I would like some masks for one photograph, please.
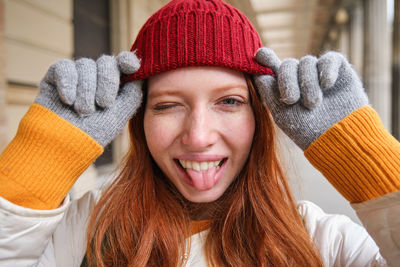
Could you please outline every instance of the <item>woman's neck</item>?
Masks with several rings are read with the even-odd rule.
[[[218,200],[213,202],[207,203],[195,203],[187,201],[185,204],[185,206],[188,212],[190,219],[194,221],[209,220],[210,220],[216,217],[223,205],[221,200]]]

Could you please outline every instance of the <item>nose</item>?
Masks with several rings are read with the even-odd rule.
[[[216,126],[216,120],[211,112],[206,109],[198,109],[192,111],[185,119],[185,124],[184,131],[182,137],[182,144],[192,151],[202,151],[206,150],[212,146],[217,141],[218,137]]]

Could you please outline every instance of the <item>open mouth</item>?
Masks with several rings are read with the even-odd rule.
[[[181,168],[185,170],[189,169],[197,172],[206,171],[212,168],[216,167],[218,171],[223,164],[224,164],[227,159],[228,158],[223,158],[223,159],[215,161],[198,161],[182,160],[174,159],[177,164]]]
[[[214,187],[218,182],[222,176],[224,172],[228,158],[224,158],[220,160],[199,161],[183,160],[174,159],[180,174],[183,180],[188,185],[197,189],[201,191],[208,190]]]

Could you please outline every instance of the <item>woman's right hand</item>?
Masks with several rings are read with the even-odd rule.
[[[123,51],[116,57],[104,55],[96,61],[86,58],[82,58],[76,61],[65,59],[58,61],[51,66],[40,84],[40,92],[36,98],[35,103],[42,105],[85,132],[98,142],[102,146],[104,147],[113,140],[118,133],[123,129],[129,119],[133,116],[140,105],[142,100],[142,81],[127,82],[120,87],[120,78],[121,74],[132,74],[138,70],[140,66],[140,61],[133,52]]]

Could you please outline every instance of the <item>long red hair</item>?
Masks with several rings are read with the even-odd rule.
[[[205,251],[209,265],[215,266],[323,266],[317,250],[304,226],[278,160],[276,148],[275,132],[271,115],[261,102],[250,78],[246,77],[248,84],[256,125],[255,133],[249,157],[242,171],[218,202],[218,206],[211,221],[205,244]],[[90,266],[179,266],[185,264],[184,252],[188,250],[186,240],[190,233],[190,206],[173,185],[168,181],[152,158],[147,147],[143,128],[144,104],[129,123],[130,141],[130,149],[122,164],[122,169],[117,178],[105,192],[95,207],[88,226],[87,260]]]

